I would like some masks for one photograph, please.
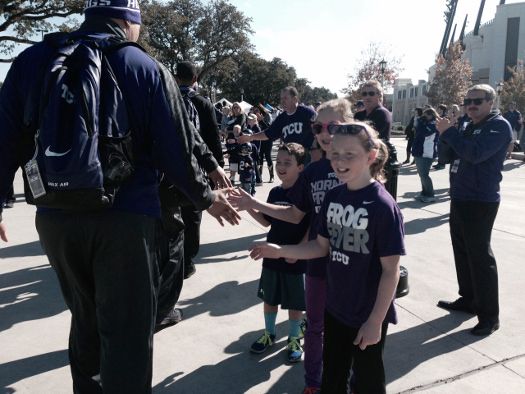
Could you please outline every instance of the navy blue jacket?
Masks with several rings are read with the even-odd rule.
[[[114,203],[114,209],[152,216],[160,216],[160,206],[158,190],[159,171],[164,172],[173,184],[177,186],[192,202],[199,209],[207,209],[212,203],[214,197],[200,170],[196,158],[192,153],[195,145],[195,131],[183,109],[184,105],[178,88],[169,71],[137,47],[127,46],[110,53],[108,57],[127,102],[130,119],[135,156],[134,160],[135,172],[132,178],[119,190]],[[39,70],[44,70],[54,51],[47,43],[38,43],[22,52],[13,63],[6,77],[0,93],[0,202],[4,201],[17,169],[29,159],[21,151],[24,129],[24,108],[27,103],[29,94],[38,84]],[[115,25],[89,30],[87,20],[81,28],[81,34],[92,31],[98,31],[91,36],[103,36],[107,33],[124,35]]]
[[[507,149],[512,138],[511,125],[499,114],[499,110],[491,113],[479,125],[469,122],[464,131],[460,131],[455,127],[451,127],[439,136],[452,148],[454,155],[450,168],[450,193],[452,199],[467,201],[500,202],[500,183],[502,179],[502,171]]]

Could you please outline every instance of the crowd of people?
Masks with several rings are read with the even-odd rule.
[[[39,206],[38,199],[52,185],[41,182],[47,168],[35,159],[39,151],[37,127],[54,114],[42,107],[42,77],[30,70],[46,70],[57,49],[44,41],[21,53],[10,69],[0,93],[0,202],[9,204],[15,172],[22,166],[28,185],[27,195],[37,200],[36,224],[41,244],[57,274],[64,298],[72,315],[68,350],[75,393],[151,393],[153,334],[175,324],[184,317],[176,305],[184,281],[197,271],[193,260],[199,251],[201,214],[205,209],[221,223],[238,224],[243,210],[268,229],[267,241],[248,245],[252,259],[263,260],[257,295],[262,301],[264,329],[248,350],[261,355],[275,342],[277,308],[288,310],[287,362],[296,363],[304,358],[304,393],[386,393],[383,353],[389,324],[398,322],[394,303],[400,272],[400,259],[405,253],[403,216],[397,204],[388,162],[396,154],[390,140],[392,117],[383,104],[383,88],[375,79],[361,85],[354,113],[349,100],[341,98],[310,106],[301,104],[297,89],[289,85],[280,91],[281,112],[272,116],[262,104],[244,112],[239,102],[218,108],[198,93],[196,68],[189,62],[179,62],[175,76],[135,45],[120,45],[104,54],[126,99],[126,111],[117,111],[113,125],[129,124],[133,138],[133,174],[121,186],[111,207],[103,210],[62,208],[50,201]],[[504,116],[493,110],[495,91],[488,85],[473,85],[465,95],[462,114],[458,105],[417,108],[406,130],[408,141],[406,165],[412,154],[421,182],[420,200],[426,204],[436,200],[429,172],[433,163],[450,166],[450,229],[460,297],[454,301],[439,300],[438,307],[477,315],[479,321],[470,333],[479,336],[490,335],[499,328],[498,278],[496,262],[489,243],[500,200],[499,186],[504,161],[523,121],[512,104]],[[137,2],[110,0],[86,2],[85,21],[65,42],[89,42],[108,35],[121,42],[138,40],[141,20]],[[265,160],[270,183],[276,174],[282,183],[272,188],[266,200],[255,198],[256,188],[262,184]],[[48,145],[45,156],[66,157],[69,151],[59,153]],[[0,215],[0,238],[7,243],[7,228]],[[38,144],[26,150],[28,131]],[[272,159],[272,145],[279,140],[275,165]],[[61,96],[69,104],[75,103],[75,94]]]

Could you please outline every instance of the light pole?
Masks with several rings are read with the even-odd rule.
[[[244,89],[242,88],[240,88],[241,102],[245,101],[244,100],[243,97],[244,93]]]
[[[496,109],[500,109],[501,101],[501,94],[503,90],[504,84],[501,80],[496,86],[497,98],[497,105]]]
[[[48,30],[42,29],[36,29],[36,31],[41,33],[41,38],[43,41],[44,36],[45,35],[43,34],[48,32]]]
[[[381,72],[381,82],[382,88],[384,85],[384,75],[387,63],[383,58],[379,63],[380,68]]]

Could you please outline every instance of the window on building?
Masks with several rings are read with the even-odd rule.
[[[409,97],[412,98],[414,93],[414,89],[412,88],[410,88]]]
[[[414,93],[415,91],[415,97],[419,96],[418,95],[418,87],[415,87]]]
[[[406,90],[403,90],[403,99],[406,99]]]
[[[402,92],[400,89],[398,92],[398,99],[401,99],[402,93]]]

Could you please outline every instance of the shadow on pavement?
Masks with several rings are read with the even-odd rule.
[[[11,388],[8,387],[12,384],[18,382],[24,379],[63,367],[69,365],[68,355],[68,351],[64,349],[17,360],[11,361],[0,365],[0,387],[6,393],[16,392]]]
[[[197,258],[201,263],[218,262],[229,260],[233,260],[245,258],[248,254],[248,248],[253,241],[260,240],[264,240],[266,237],[266,233],[259,234],[238,238],[203,244],[200,247]],[[235,252],[242,252],[242,255],[228,258],[222,258],[213,259],[213,257],[229,254]]]
[[[230,281],[221,283],[196,298],[179,300],[177,306],[183,309],[185,319],[192,318],[207,312],[212,316],[222,316],[236,314],[262,302],[257,296],[257,290],[259,279],[240,284],[236,281]]]
[[[3,247],[0,250],[0,258],[7,258],[24,257],[39,256],[45,254],[42,249],[39,241],[34,241],[27,243],[18,245]]]
[[[525,162],[520,160],[521,161],[517,161],[507,162],[504,164],[503,171],[509,171],[517,168],[523,166],[521,165],[525,165]]]
[[[57,278],[53,269],[48,264],[34,267],[11,272],[0,275],[0,332],[10,328],[15,324],[27,321],[45,318],[56,315],[66,310],[66,306],[63,300]]]
[[[455,333],[449,334],[448,333],[458,327],[465,321],[475,317],[465,313],[457,313],[451,313],[428,322],[423,322],[420,324],[403,331],[394,333],[387,336],[385,348],[385,364],[387,383],[390,383],[406,375],[415,368],[424,363],[432,359],[468,346],[478,341],[483,339],[483,337],[477,337],[470,334],[467,329]]]
[[[438,227],[449,222],[449,213],[445,214],[428,218],[419,218],[415,219],[405,222],[405,235],[409,235],[422,233],[431,228]]]
[[[154,387],[153,393],[192,393],[204,392],[243,393],[263,382],[268,381],[273,370],[285,364],[286,356],[285,348],[286,342],[287,322],[283,322],[277,325],[277,334],[281,333],[280,341],[270,348],[266,353],[259,355],[249,353],[249,348],[262,332],[263,329],[243,334],[237,341],[233,342],[224,349],[225,353],[235,355],[214,365],[205,365],[179,378],[181,371],[168,376],[165,380]],[[270,393],[299,392],[303,386],[302,377],[304,373],[304,367],[302,362],[295,365],[290,365],[288,369],[270,391]]]

